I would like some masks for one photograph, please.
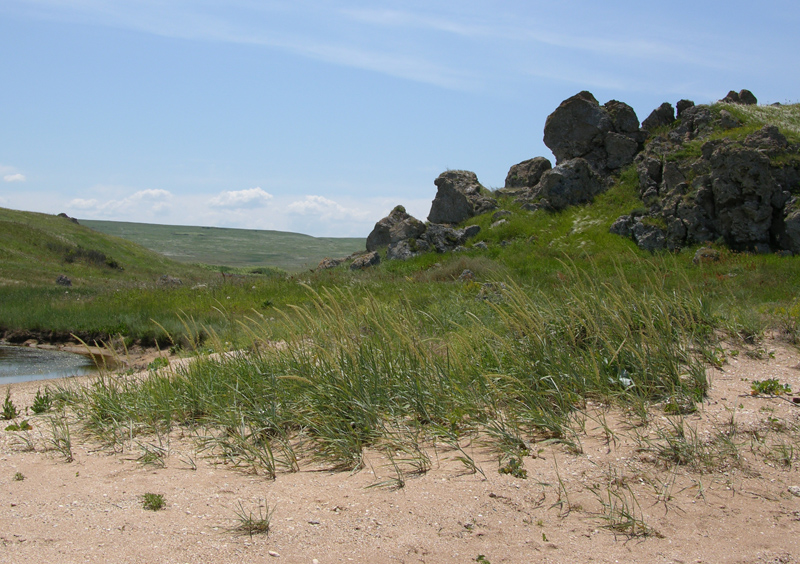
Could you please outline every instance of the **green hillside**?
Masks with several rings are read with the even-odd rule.
[[[178,261],[186,263],[198,263],[239,267],[256,267],[263,266],[276,267],[291,271],[296,271],[315,267],[324,257],[341,258],[365,248],[365,238],[319,238],[301,234],[277,231],[165,225],[89,220],[79,220],[82,224],[99,232],[124,238]]]
[[[128,240],[100,233],[85,226],[77,224],[64,217],[0,208],[0,286],[39,285],[53,285],[57,276],[65,275],[77,286],[153,281],[165,274],[186,279],[200,279],[206,276],[202,269],[177,262],[160,254],[144,248]]]

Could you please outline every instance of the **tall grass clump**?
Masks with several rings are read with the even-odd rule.
[[[525,451],[527,442],[542,436],[565,439],[574,410],[582,407],[587,397],[599,397],[612,401],[661,401],[678,397],[698,401],[706,391],[702,349],[709,338],[712,320],[703,297],[687,285],[671,291],[663,285],[668,265],[657,265],[633,285],[620,270],[612,281],[571,264],[564,264],[562,285],[548,293],[508,281],[492,283],[492,300],[483,285],[452,284],[451,306],[421,310],[400,292],[394,299],[379,299],[365,291],[306,288],[311,297],[301,306],[287,306],[276,320],[255,316],[246,326],[252,345],[247,352],[215,358],[205,358],[175,372],[155,372],[143,379],[104,377],[75,396],[74,406],[90,431],[114,443],[122,432],[130,435],[147,430],[161,434],[177,424],[195,428],[204,448],[230,462],[273,478],[278,470],[297,470],[300,458],[307,455],[335,469],[358,469],[365,448],[391,445],[394,451],[412,453],[416,462],[423,442],[435,438],[459,451],[459,439],[482,434],[508,455]],[[276,347],[276,334],[284,340]]]

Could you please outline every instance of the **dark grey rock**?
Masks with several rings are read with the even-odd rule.
[[[782,249],[789,251],[796,255],[800,253],[800,199],[794,197],[786,205],[784,209],[783,233],[781,239],[781,245]]]
[[[65,212],[64,214],[63,212],[58,214],[58,217],[60,217],[68,220],[76,224],[79,224],[79,221],[75,218],[68,216]]]
[[[589,202],[605,188],[602,178],[594,172],[585,159],[576,158],[565,162],[546,172],[532,193],[533,198],[537,200],[545,207],[552,210],[560,210],[572,205]]]
[[[728,129],[739,127],[742,123],[737,119],[729,112],[726,110],[721,110],[720,115],[720,124],[723,128]]]
[[[547,158],[541,157],[537,157],[514,165],[510,168],[505,181],[505,189],[511,188],[532,187],[538,183],[543,173],[552,168],[552,164]]]
[[[639,150],[639,143],[631,137],[616,133],[611,132],[605,137],[604,146],[607,155],[606,166],[609,169],[618,169],[631,163]]]
[[[554,152],[557,166],[576,158],[584,159],[597,173],[606,176],[631,163],[636,155],[641,150],[647,134],[639,129],[638,118],[630,106],[614,99],[601,106],[591,93],[585,91],[563,101],[555,111],[549,115],[546,121],[544,135],[544,143]]]
[[[610,226],[610,232],[626,238],[632,238],[632,228],[635,220],[629,215],[622,215]]]
[[[372,232],[368,235],[365,248],[369,251],[373,251],[399,241],[411,238],[417,238],[424,232],[426,228],[424,223],[409,215],[403,206],[396,206],[388,216],[377,222]]]
[[[664,232],[660,227],[645,223],[640,220],[633,225],[632,231],[632,235],[636,243],[641,249],[652,252],[663,250],[666,245],[666,237]]]
[[[747,136],[743,142],[744,146],[758,149],[770,155],[776,155],[786,150],[789,146],[788,141],[784,135],[780,133],[779,129],[773,125],[766,125],[759,130]]]
[[[637,133],[639,130],[639,120],[633,108],[627,104],[612,99],[603,106],[608,113],[612,121],[612,130],[618,133]]]
[[[642,121],[642,128],[649,131],[659,127],[671,124],[675,121],[674,109],[672,105],[666,102],[653,111],[646,119]]]
[[[696,105],[692,100],[683,99],[678,101],[676,105],[677,115],[678,118],[681,118],[684,111]]]
[[[71,279],[65,275],[61,274],[56,278],[56,284],[60,286],[67,287],[71,287],[72,285]]]
[[[350,266],[350,270],[362,270],[380,263],[380,257],[377,251],[371,251],[356,257],[353,261]]]
[[[721,102],[733,104],[737,104],[741,102],[740,101],[739,95],[737,92],[732,90],[721,100]]]
[[[416,249],[416,240],[411,239],[391,243],[388,247],[386,256],[387,260],[406,260],[419,254],[412,249]]]
[[[491,211],[497,207],[496,201],[482,193],[483,188],[479,182],[474,172],[458,170],[450,170],[441,174],[434,182],[438,189],[427,220],[433,223],[446,223],[451,224],[460,223],[473,216]]]
[[[769,244],[773,212],[772,203],[775,192],[783,192],[770,172],[770,163],[768,157],[757,150],[732,144],[723,144],[714,151],[710,159],[712,169],[711,178],[715,210],[715,229],[733,249],[752,249],[761,244]]]
[[[746,89],[742,89],[738,94],[740,103],[747,105],[757,105],[758,102],[755,96],[752,92]]]
[[[556,163],[560,164],[571,159],[582,157],[596,157],[597,150],[602,149],[605,135],[613,129],[613,122],[608,112],[602,108],[591,93],[584,91],[563,101],[555,111],[549,115],[546,121],[544,131],[544,142],[556,157]]]
[[[462,229],[455,229],[447,225],[430,223],[425,233],[420,239],[426,242],[439,253],[443,253],[454,250],[456,247],[463,246],[468,239],[477,235],[480,231],[480,226],[475,225]]]

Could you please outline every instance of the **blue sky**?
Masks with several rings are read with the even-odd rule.
[[[0,0],[0,206],[93,219],[287,230],[319,236],[363,236],[398,203],[424,220],[436,191],[433,180],[448,167],[472,170],[486,187],[501,188],[510,165],[535,156],[553,157],[542,141],[544,121],[562,100],[586,88],[602,103],[614,98],[632,105],[641,121],[662,102],[688,98],[703,104],[722,98],[730,89],[750,88],[762,103],[799,101],[800,9],[795,1],[752,2],[484,1],[165,0]]]

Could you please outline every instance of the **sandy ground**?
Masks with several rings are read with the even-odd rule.
[[[527,480],[498,473],[497,454],[478,442],[463,445],[486,475],[467,473],[456,452],[441,445],[431,449],[432,469],[424,475],[407,477],[403,488],[371,487],[393,477],[387,460],[377,453],[367,453],[367,467],[359,472],[330,472],[303,461],[299,472],[279,474],[275,481],[234,469],[198,455],[192,439],[172,434],[166,468],[137,463],[141,450],[133,443],[123,452],[112,453],[82,439],[73,427],[73,463],[46,447],[49,430],[46,417],[28,417],[34,429],[27,434],[35,450],[27,450],[18,433],[0,430],[0,562],[241,563],[277,562],[298,563],[372,562],[413,563],[517,562],[800,563],[800,499],[790,491],[800,484],[800,434],[791,427],[800,424],[800,407],[783,398],[750,396],[750,381],[776,378],[800,391],[800,352],[771,341],[761,359],[730,355],[721,369],[709,369],[712,386],[708,401],[685,421],[703,443],[724,432],[738,455],[709,469],[664,464],[636,435],[651,437],[677,419],[654,406],[648,426],[631,427],[630,418],[596,405],[590,406],[576,436],[581,452],[556,444],[536,444],[536,455],[524,458]],[[235,532],[237,509],[255,513],[273,510],[269,534],[251,536]],[[607,527],[611,517],[621,519],[631,514],[651,535],[631,537]],[[11,398],[18,407],[28,407],[41,382],[10,385]],[[161,493],[167,502],[164,511],[144,511],[141,501],[143,493]]]

